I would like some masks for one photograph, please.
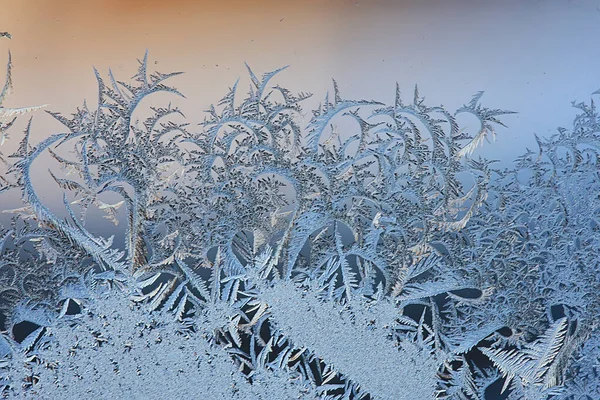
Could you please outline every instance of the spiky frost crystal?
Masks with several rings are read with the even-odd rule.
[[[68,128],[31,147],[27,134],[3,180],[7,189],[21,189],[24,203],[0,237],[0,293],[6,329],[0,337],[3,394],[9,397],[56,398],[104,397],[151,398],[199,396],[203,398],[402,399],[485,399],[502,390],[512,399],[580,398],[581,393],[597,398],[599,288],[598,116],[594,105],[575,104],[581,111],[571,131],[563,130],[517,160],[513,168],[501,170],[472,155],[508,111],[482,107],[480,93],[454,113],[427,105],[415,87],[413,100],[406,104],[397,88],[395,104],[343,99],[334,81],[334,91],[314,112],[309,124],[303,127],[301,102],[310,96],[270,84],[278,69],[259,78],[248,68],[251,84],[247,97],[236,101],[237,84],[209,111],[199,134],[190,131],[178,107],[154,107],[141,123],[136,117],[140,100],[158,91],[182,95],[163,81],[179,73],[148,75],[146,55],[130,85],[109,75],[107,84],[98,72],[98,108],[84,106],[70,117],[49,113]],[[31,180],[32,166],[41,154],[50,154],[63,171],[49,171],[64,195],[67,218],[60,218],[42,201]],[[125,229],[123,246],[95,232],[85,221],[98,212]],[[470,113],[480,122],[476,130],[458,126],[457,114]]]

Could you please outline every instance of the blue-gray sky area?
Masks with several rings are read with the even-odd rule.
[[[181,70],[187,73],[170,81],[186,95],[186,100],[177,102],[193,123],[203,120],[203,111],[210,103],[216,102],[240,76],[241,92],[245,94],[248,83],[245,61],[259,74],[290,64],[276,82],[295,91],[313,92],[316,99],[306,107],[317,104],[331,88],[331,78],[335,78],[344,97],[374,99],[391,103],[396,81],[407,99],[411,99],[414,84],[418,84],[429,105],[443,105],[452,110],[467,102],[478,90],[484,90],[483,104],[490,107],[510,109],[520,113],[502,118],[509,127],[499,129],[496,143],[486,146],[478,154],[507,161],[535,146],[533,135],[548,136],[559,126],[569,127],[576,112],[571,106],[571,101],[589,101],[591,93],[600,88],[600,0],[468,0],[448,1],[418,0],[404,1],[348,0],[158,1],[0,0],[0,31],[9,31],[14,38],[0,41],[0,63],[4,64],[11,49],[14,67],[14,92],[3,105],[9,107],[50,103],[49,110],[70,114],[86,99],[91,106],[95,104],[97,94],[92,65],[105,75],[111,66],[117,79],[126,81],[134,74],[138,59],[148,48],[151,67],[163,72]],[[45,113],[37,112],[34,118],[32,133],[33,144],[63,129]],[[47,174],[47,166],[40,164],[39,191],[56,191]],[[20,132],[29,118],[24,117],[16,124],[6,149],[18,146]],[[9,195],[0,199],[1,210],[14,204]],[[157,97],[156,104],[165,105],[174,98]]]

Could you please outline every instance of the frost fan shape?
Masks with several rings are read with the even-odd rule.
[[[0,232],[0,301],[5,329],[0,336],[0,386],[6,398],[69,398],[342,399],[492,399],[501,394],[509,399],[569,399],[600,398],[599,271],[599,117],[593,104],[574,104],[580,111],[571,130],[562,129],[504,169],[473,155],[508,111],[482,107],[480,92],[454,113],[426,105],[416,88],[411,102],[405,103],[397,87],[395,104],[343,99],[336,83],[305,127],[300,104],[310,96],[270,83],[280,69],[258,77],[248,68],[251,86],[246,98],[236,100],[238,82],[208,113],[199,133],[192,132],[177,106],[151,107],[141,122],[138,107],[144,97],[159,92],[183,96],[164,81],[180,73],[148,75],[146,55],[130,83],[117,81],[110,71],[107,81],[96,71],[99,89],[97,109],[84,106],[69,117],[49,112],[67,128],[32,147],[29,141],[31,119],[16,152],[6,159],[0,191],[22,191],[23,206],[14,211],[10,226]],[[57,165],[48,172],[63,192],[64,218],[40,199],[30,176],[44,154]],[[109,238],[93,232],[89,220],[99,213],[120,227]],[[471,115],[478,129],[458,126],[461,115]]]

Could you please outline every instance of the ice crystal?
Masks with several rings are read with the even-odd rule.
[[[191,129],[177,106],[150,107],[150,116],[138,122],[140,100],[156,92],[183,95],[164,81],[179,74],[148,73],[145,55],[131,83],[117,81],[110,71],[107,80],[95,71],[99,88],[97,109],[84,105],[69,117],[49,111],[66,129],[33,146],[29,143],[30,124],[2,179],[2,190],[21,191],[23,199],[8,228],[0,231],[0,303],[5,329],[0,335],[0,382],[4,396],[19,398],[120,398],[407,399],[483,399],[502,394],[515,399],[572,399],[598,395],[599,236],[600,222],[598,131],[600,120],[594,104],[574,103],[580,112],[571,131],[563,129],[548,139],[537,138],[539,148],[518,158],[511,168],[501,169],[473,154],[509,111],[481,106],[482,91],[455,112],[426,104],[415,87],[412,101],[406,103],[397,86],[394,104],[343,98],[337,82],[305,126],[301,104],[310,94],[297,94],[270,82],[283,68],[258,76],[248,67],[251,88],[244,99],[237,98],[237,82],[217,104],[210,107],[198,133]],[[48,153],[60,168],[48,172],[63,193],[66,218],[58,217],[41,199],[31,179],[35,159]],[[96,212],[124,229],[124,244],[94,232],[87,219]],[[466,113],[476,117],[479,127],[459,126],[457,115]],[[11,85],[9,72],[2,99]],[[2,134],[13,123],[3,121]]]

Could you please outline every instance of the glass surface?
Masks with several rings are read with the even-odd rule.
[[[600,399],[600,252],[599,146],[600,120],[593,103],[600,95],[600,2],[596,0],[416,1],[369,0],[243,1],[0,1],[0,63],[8,67],[0,104],[0,383],[3,395],[19,398],[200,398],[505,399]]]

